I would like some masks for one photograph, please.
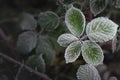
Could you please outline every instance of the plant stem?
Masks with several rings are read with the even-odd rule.
[[[24,67],[25,69],[41,77],[42,78],[44,79],[42,80],[53,80],[51,79],[46,75],[37,71],[34,70],[30,67],[12,58],[2,53],[0,53],[0,57],[1,56],[6,59],[14,63]]]
[[[88,36],[86,35],[85,35],[81,38],[82,42],[83,40],[87,40]]]

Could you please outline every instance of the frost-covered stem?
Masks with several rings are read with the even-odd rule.
[[[92,13],[90,9],[90,4],[88,10],[89,16],[88,14],[89,17],[90,22],[93,18]],[[90,2],[90,0],[89,0],[89,4]]]
[[[84,35],[81,39],[82,41],[87,40],[88,36],[86,35]]]
[[[53,80],[51,79],[46,75],[37,71],[36,71],[30,67],[12,58],[2,53],[0,53],[0,57],[1,56],[6,59],[14,63],[24,67],[25,69],[41,77],[42,78],[44,79],[42,80]]]

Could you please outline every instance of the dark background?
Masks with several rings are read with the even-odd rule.
[[[16,26],[17,24],[16,20],[14,18],[18,17],[20,14],[24,12],[29,13],[33,15],[35,19],[37,19],[37,15],[41,12],[48,11],[58,12],[57,11],[59,7],[56,3],[57,3],[57,0],[0,0],[0,52],[12,58],[17,61],[18,61],[22,63],[28,59],[28,57],[34,54],[34,50],[28,55],[20,54],[20,52],[16,50],[16,43],[18,36],[22,31]],[[55,59],[54,63],[51,65],[46,65],[46,69],[44,73],[44,74],[48,76],[53,80],[77,80],[76,77],[76,72],[80,64],[84,64],[85,63],[84,61],[80,61],[78,60],[72,64],[65,64],[64,57],[64,48],[61,49],[59,46],[60,50],[61,51],[56,52]],[[112,47],[111,41],[108,42],[100,45],[103,48],[105,57],[104,64],[99,66],[98,67],[99,72],[101,75],[102,80],[107,80],[110,78],[108,77],[114,76],[118,78],[118,80],[120,80],[120,52],[119,47],[117,51],[115,51],[113,55],[112,51]],[[20,68],[20,65],[0,55],[0,80],[46,80],[40,76],[36,75],[34,72],[30,72],[30,70],[26,70],[26,68],[23,68],[19,71],[22,71],[17,75],[17,79],[16,77],[16,73],[17,74]],[[120,9],[111,7],[111,4],[109,4],[105,10],[101,13],[96,16],[97,17],[102,16],[109,15],[111,19],[119,25],[120,25]],[[87,21],[90,21],[92,15],[92,18],[95,18],[89,11],[88,3],[86,3],[85,7],[83,10],[87,18]],[[117,46],[119,46],[120,33],[118,30],[117,37],[118,41],[117,42]],[[56,40],[58,36],[59,35],[65,32],[66,31],[64,31],[57,34],[55,31],[56,37],[57,35]],[[57,31],[61,31],[61,29],[59,28],[55,30]],[[58,14],[58,16],[64,15],[62,14]],[[43,34],[50,34],[45,32],[44,32]],[[70,3],[70,1],[66,1],[68,0],[64,1]],[[82,59],[81,57],[78,59]],[[111,14],[109,13],[112,12]],[[38,27],[37,30],[39,29]]]

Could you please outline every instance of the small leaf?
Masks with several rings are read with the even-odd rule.
[[[92,12],[94,15],[95,16],[102,12],[104,9],[105,11],[106,6],[107,8],[108,0],[90,0],[90,8]]]
[[[23,32],[23,33],[19,35],[17,42],[17,49],[22,53],[27,54],[31,52],[33,48],[35,48],[37,40],[37,33],[36,33],[32,31],[26,31],[28,32]]]
[[[77,79],[80,80],[101,80],[100,75],[99,75],[97,70],[94,66],[87,64],[85,65],[80,65],[80,66],[77,72]]]
[[[37,26],[37,22],[32,15],[31,15],[27,13],[22,13],[19,18],[19,25],[22,30],[35,30]]]
[[[103,63],[104,56],[102,50],[99,45],[93,42],[89,41],[85,41],[83,42],[82,51],[82,55],[83,57],[86,62],[86,63],[94,65],[97,65]]]
[[[66,48],[65,53],[65,57],[66,63],[70,63],[75,61],[79,56],[81,51],[81,43],[78,41],[72,43]]]
[[[90,22],[88,24],[86,28],[86,32],[90,40],[97,42],[105,42],[110,40],[113,39],[114,36],[116,35],[118,26],[117,24],[107,18],[101,17],[94,19]]]
[[[38,18],[38,22],[40,26],[48,31],[51,31],[55,29],[59,26],[59,21],[60,23],[58,15],[55,13],[51,11],[46,11],[48,12],[40,13]]]
[[[37,68],[38,71],[43,72],[45,71],[45,63],[43,58],[42,55],[33,55],[29,57],[26,63],[28,64],[26,65],[28,65],[34,69]]]
[[[78,9],[72,6],[66,13],[65,18],[65,22],[70,32],[76,36],[80,37],[82,35],[84,31],[86,20],[85,22],[85,17],[82,12]]]
[[[74,36],[74,35],[67,33],[60,35],[57,41],[58,42],[60,46],[66,47],[71,43],[75,41],[78,41],[77,37]]]
[[[52,64],[55,56],[55,51],[51,45],[51,44],[49,40],[48,36],[42,36],[40,35],[37,42],[36,53],[39,54],[43,54],[43,58],[45,59],[46,64]]]

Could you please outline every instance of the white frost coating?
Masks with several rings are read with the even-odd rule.
[[[60,46],[66,47],[71,43],[75,41],[78,41],[78,38],[71,34],[67,33],[63,34],[58,37],[57,43],[58,42]]]
[[[80,37],[82,35],[84,31],[86,22],[84,14],[80,11],[82,10],[76,8],[72,6],[69,10],[67,10],[65,17],[65,21],[66,25],[70,32],[76,36]],[[72,10],[75,10],[79,12],[82,16],[83,21],[83,25],[79,27],[82,27],[83,29],[81,33],[77,34],[77,33],[73,28],[73,27],[68,21],[68,17]]]
[[[66,49],[65,52],[65,57],[64,55],[66,62],[66,63],[70,63],[75,61],[79,56],[81,51],[81,44],[78,40],[77,42],[74,42],[69,45]]]
[[[84,41],[81,50],[82,50],[82,56],[83,56],[83,58],[86,61],[86,63],[91,64],[91,65],[99,65],[99,64],[103,64],[103,60],[104,60],[104,55],[103,55],[103,52],[99,45],[93,42],[90,41]],[[94,52],[94,50],[98,52]],[[90,55],[92,55],[91,58]],[[93,55],[92,54],[93,54]],[[94,55],[94,56],[93,56]]]
[[[95,3],[98,3],[99,1],[100,4],[99,0],[90,0],[90,9],[91,11],[94,15],[95,16],[99,14],[104,11],[107,6],[108,0],[102,0],[102,2],[103,4],[99,6],[99,8],[96,7],[95,4],[98,5]],[[97,2],[97,1],[98,1],[98,2]]]
[[[100,75],[99,75],[97,70],[94,66],[87,64],[83,65],[80,65],[79,69],[78,70],[76,76],[77,74],[77,79],[80,80],[101,80]]]
[[[114,35],[115,36],[117,32],[118,25],[109,19],[104,17],[100,17],[95,19],[94,18],[91,22],[90,21],[86,27],[86,33],[89,39],[94,42],[105,42],[110,40],[113,39]]]

